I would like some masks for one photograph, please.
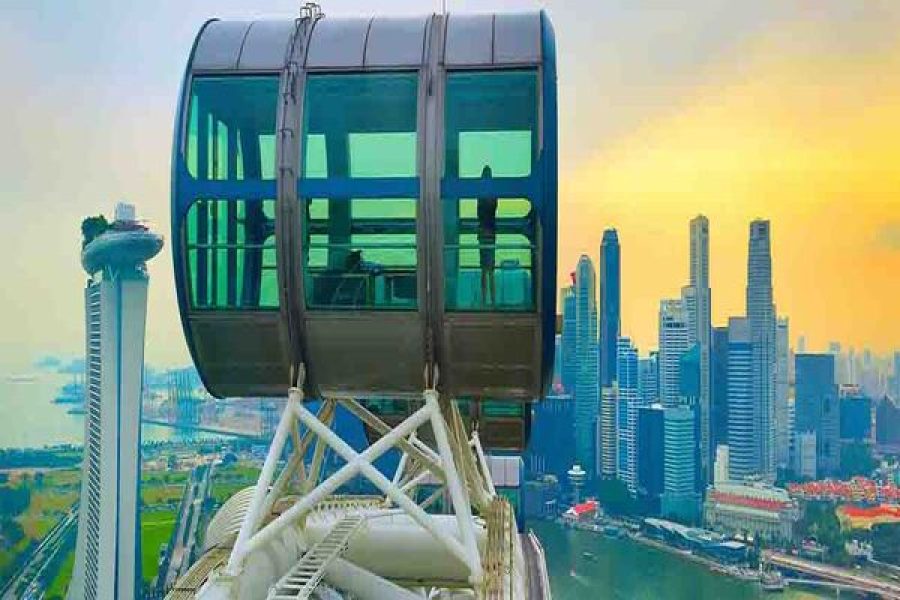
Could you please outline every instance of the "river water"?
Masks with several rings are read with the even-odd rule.
[[[50,445],[67,444],[82,444],[84,436],[84,415],[71,415],[67,413],[71,405],[52,403],[62,386],[70,380],[70,376],[44,373],[38,373],[32,381],[12,381],[4,375],[0,382],[0,448],[37,448]],[[187,431],[182,431],[158,425],[142,425],[142,441],[147,442],[211,438],[217,436]]]
[[[755,583],[739,581],[724,575],[712,573],[704,566],[677,555],[643,545],[626,538],[613,539],[597,534],[564,528],[551,522],[540,521],[529,524],[541,541],[545,552],[554,600],[601,600],[606,599],[641,600],[748,600],[767,597],[788,600],[815,599],[833,597],[792,590],[777,595],[765,594]],[[583,558],[582,552],[591,552],[595,558]]]

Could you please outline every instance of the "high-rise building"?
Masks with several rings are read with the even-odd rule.
[[[597,450],[597,468],[601,477],[606,478],[615,478],[617,474],[617,424],[616,419],[618,415],[618,387],[615,383],[611,386],[602,388],[601,395],[600,417],[597,426],[598,445]]]
[[[141,584],[140,529],[138,515],[140,499],[140,432],[144,342],[148,279],[145,263],[160,251],[163,239],[137,222],[132,205],[118,204],[114,220],[108,228],[84,239],[82,265],[89,275],[85,292],[86,358],[85,439],[78,528],[74,569],[68,592],[72,599],[140,598]]]
[[[682,403],[694,407],[697,427],[696,438],[695,459],[694,463],[697,469],[695,477],[698,492],[702,492],[707,483],[706,474],[702,469],[701,460],[700,427],[700,407],[699,403],[701,391],[700,344],[695,344],[683,354],[680,361],[679,376],[679,388]]]
[[[815,479],[817,475],[817,437],[815,431],[801,432],[797,431],[794,436],[794,472],[799,477],[809,479]]]
[[[873,404],[870,398],[859,393],[858,389],[840,390],[840,417],[839,422],[841,443],[854,442],[871,443],[873,439]]]
[[[797,353],[804,353],[807,351],[806,346],[807,342],[806,341],[806,337],[803,335],[799,335],[797,342]]]
[[[700,457],[701,473],[704,480],[709,478],[714,449],[712,431],[712,421],[711,326],[711,292],[709,276],[709,221],[705,216],[699,215],[690,221],[690,270],[689,293],[682,295],[690,300],[686,305],[689,329],[688,338],[689,344],[699,345],[699,354],[700,386],[698,400],[700,431]]]
[[[571,443],[561,445],[558,440],[571,440],[573,436],[574,403],[570,395],[550,395],[541,402],[534,405],[534,422],[539,424],[541,435],[533,435],[523,455],[523,461],[527,476],[531,478],[546,475],[553,475],[560,482],[565,485],[567,481],[566,474],[574,462],[574,449]]]
[[[617,376],[616,377],[618,389],[617,440],[618,444],[617,477],[624,482],[631,493],[635,494],[637,489],[636,460],[637,426],[638,410],[642,403],[639,387],[638,368],[638,351],[629,338],[623,337],[618,340]]]
[[[789,321],[787,317],[777,318],[776,331],[776,373],[775,396],[775,444],[776,464],[778,468],[787,468],[789,464],[790,442],[791,432],[788,411],[788,399],[790,388],[790,370]]]
[[[560,295],[560,304],[562,308],[561,359],[561,380],[564,393],[574,395],[577,368],[576,317],[576,297],[574,285],[562,289]]]
[[[564,393],[562,386],[562,335],[558,332],[554,337],[554,356],[553,373],[551,386],[554,393]],[[561,319],[558,320],[561,324]]]
[[[712,379],[710,419],[711,425],[712,447],[728,444],[728,327],[713,327],[711,342],[711,375]]]
[[[699,509],[699,496],[697,492],[697,422],[696,407],[688,405],[665,407],[664,412],[664,491],[661,502],[663,515],[669,517],[691,522],[696,520]]]
[[[575,342],[576,351],[575,406],[575,461],[587,470],[589,479],[597,475],[595,467],[597,450],[596,437],[599,409],[597,314],[596,293],[596,278],[593,264],[588,256],[582,254],[576,267],[575,298],[576,329]]]
[[[658,352],[651,351],[648,357],[640,359],[638,364],[639,374],[638,373],[641,397],[644,404],[648,405],[659,401],[659,382],[658,359]]]
[[[754,427],[758,461],[755,471],[765,482],[775,482],[775,422],[776,326],[772,284],[772,272],[770,222],[763,220],[754,220],[750,225],[748,260],[748,274],[746,294],[746,313],[751,335],[753,357],[751,375],[751,389],[756,427]]]
[[[660,499],[664,489],[664,410],[661,404],[656,403],[648,406],[643,406],[638,409],[637,456],[637,482],[638,496],[649,514],[659,514],[660,508]]]
[[[620,274],[620,248],[616,229],[606,229],[603,234],[600,252],[600,384],[605,387],[610,385],[616,376],[617,342],[621,330],[620,319],[621,287]]]
[[[816,433],[816,468],[818,477],[837,474],[840,466],[840,411],[838,403],[837,387],[834,383],[835,360],[832,354],[799,354],[795,356],[796,371],[795,406],[796,412],[795,433]]]
[[[714,463],[714,472],[713,485],[717,485],[729,481],[729,448],[727,444],[719,444],[716,449],[716,457]]]
[[[891,394],[893,395],[894,399],[900,401],[900,351],[896,351],[898,352],[894,352],[894,375],[893,382],[894,384],[891,388]]]
[[[661,403],[666,407],[679,405],[681,400],[680,387],[680,363],[681,357],[688,349],[688,331],[685,313],[682,301],[675,299],[661,300],[659,316],[659,353],[658,358],[659,380],[659,395]]]
[[[896,401],[888,397],[884,397],[876,404],[876,443],[893,445],[900,444],[900,401]]]
[[[760,457],[759,456],[757,412],[752,391],[752,366],[753,360],[752,341],[749,323],[746,318],[731,317],[728,326],[727,407],[728,422],[727,435],[729,450],[729,476],[731,480],[739,480],[759,474]]]

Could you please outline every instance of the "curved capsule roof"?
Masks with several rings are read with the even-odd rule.
[[[438,366],[442,391],[464,398],[508,399],[521,404],[543,396],[552,373],[556,293],[556,85],[554,33],[544,12],[523,13],[206,22],[198,35],[185,74],[173,151],[173,253],[180,311],[189,348],[207,388],[216,396],[282,395],[301,361],[306,367],[308,392],[374,398],[414,398],[420,396],[426,364]],[[379,144],[398,143],[396,158],[382,172],[359,174],[350,169],[348,139],[358,133],[371,160]],[[488,257],[501,285],[517,294],[504,308],[478,299],[478,278],[490,246],[504,251]],[[475,205],[483,197],[501,202],[493,242],[482,235]],[[520,409],[480,414],[482,419],[506,420],[528,429]],[[477,157],[462,161],[459,138],[479,134]],[[485,178],[481,164],[496,160],[494,177]],[[348,262],[357,245],[367,245],[360,260]],[[360,200],[360,216],[346,208],[349,200]],[[385,198],[393,214],[374,207]],[[311,249],[318,243],[321,249],[313,265]],[[391,408],[383,407],[382,417],[389,421]]]
[[[432,15],[419,17],[325,18],[315,24],[303,66],[309,69],[353,69],[406,67],[417,66],[425,63],[426,49]],[[450,67],[505,66],[538,64],[542,61],[541,16],[540,12],[470,15],[447,15],[442,24],[444,28],[443,64]],[[226,21],[209,22],[198,39],[191,67],[194,71],[256,71],[279,70],[284,67],[295,24],[294,20]]]

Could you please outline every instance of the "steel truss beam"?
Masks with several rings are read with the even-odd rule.
[[[467,567],[472,590],[485,590],[484,560],[477,542],[473,509],[486,517],[496,495],[477,433],[469,440],[455,402],[440,400],[437,390],[428,389],[423,392],[424,405],[396,426],[392,428],[353,399],[325,400],[316,416],[303,405],[303,391],[299,387],[290,389],[288,401],[275,432],[249,507],[228,561],[225,575],[239,577],[248,555],[273,540],[286,528],[303,522],[310,512],[328,504],[336,490],[356,476],[364,476],[386,496],[380,508],[374,506],[367,511],[373,519],[386,510],[405,513],[433,537],[435,541]],[[330,426],[338,402],[382,436],[361,453],[353,450]],[[450,498],[458,535],[446,535],[426,509],[446,493]],[[292,506],[263,526],[265,518],[295,479],[299,481],[300,496]],[[398,468],[390,480],[373,466],[375,460],[394,447],[403,451]],[[327,447],[347,462],[333,474],[319,481]],[[437,489],[419,505],[411,499],[417,487],[427,481],[438,484]],[[433,431],[436,449],[432,449],[418,438],[417,430],[428,423]],[[275,473],[290,438],[292,442],[292,451],[280,473]],[[315,444],[312,462],[307,472],[303,458],[311,444]]]

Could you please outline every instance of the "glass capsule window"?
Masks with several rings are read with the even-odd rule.
[[[188,171],[196,180],[266,180],[275,178],[275,126],[279,81],[278,76],[226,76],[222,77],[198,77],[193,80],[184,151]]]
[[[303,272],[307,307],[314,309],[415,309],[417,302],[417,258],[416,227],[419,186],[417,172],[417,76],[413,73],[311,74],[306,78],[301,173],[298,184],[301,201]]]
[[[279,305],[274,227],[275,218],[274,183],[276,158],[275,125],[279,83],[278,76],[202,76],[193,78],[183,148],[187,172],[194,181],[188,207],[181,226],[186,260],[190,307],[196,310],[255,310],[276,309]],[[271,180],[272,191],[262,195],[247,186]]]
[[[531,310],[535,307],[533,273],[536,225],[531,201],[520,198],[487,198],[462,198],[455,202],[444,200],[445,207],[452,206],[452,210],[445,210],[444,229],[445,246],[444,261],[446,289],[445,304],[448,310],[507,310],[516,311]]]
[[[415,309],[417,292],[416,217],[416,200],[411,198],[318,198],[306,201],[306,222],[304,226],[305,282],[307,305],[311,308],[360,308]],[[335,226],[336,222],[345,225],[340,229]]]
[[[448,311],[531,311],[535,309],[535,263],[539,226],[533,193],[534,168],[538,152],[538,115],[539,93],[537,72],[532,70],[448,72],[446,84],[444,174],[442,181],[444,248],[445,305]]]
[[[251,202],[240,200],[198,200],[189,207],[185,224],[185,232],[189,279],[189,296],[192,309],[276,309],[279,305],[279,296],[274,235],[274,220],[275,200],[268,199],[261,202]]]
[[[536,70],[504,70],[451,72],[447,76],[445,110],[445,178],[482,178],[485,166],[490,167],[492,177],[514,178],[527,177],[531,174],[538,147],[538,79]]]

